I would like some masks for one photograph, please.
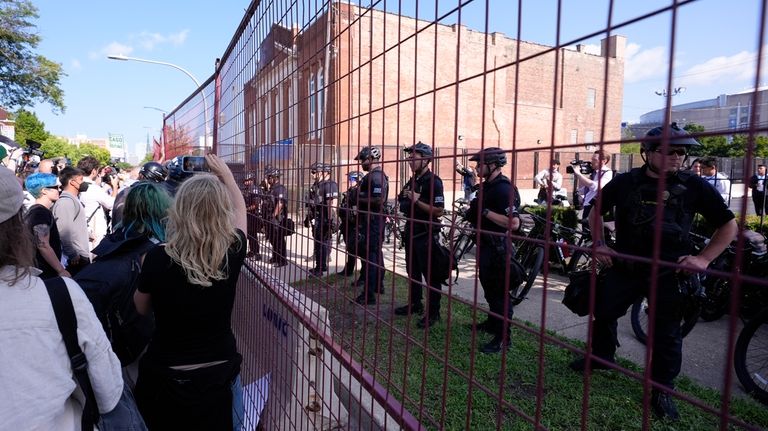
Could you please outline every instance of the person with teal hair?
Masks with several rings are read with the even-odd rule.
[[[124,238],[132,237],[138,235],[146,235],[160,242],[165,242],[165,226],[168,210],[172,204],[172,198],[166,190],[153,183],[147,182],[136,183],[131,187],[125,201],[122,218],[119,224],[115,226],[115,232],[121,232]]]
[[[24,218],[33,236],[36,247],[36,267],[42,271],[39,278],[46,279],[58,276],[72,277],[61,262],[62,246],[58,229],[51,211],[51,207],[59,199],[60,189],[60,184],[57,177],[53,174],[37,173],[27,177],[25,181],[25,188],[35,199],[34,204],[30,206]]]

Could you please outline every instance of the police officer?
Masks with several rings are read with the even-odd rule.
[[[139,181],[149,181],[158,184],[163,184],[168,174],[167,169],[161,164],[157,162],[151,161],[144,164],[140,169],[138,175]],[[116,197],[111,213],[111,222],[112,230],[122,222],[122,217],[126,198],[130,190],[130,186],[120,191]]]
[[[282,267],[287,265],[287,259],[286,240],[281,227],[287,217],[287,189],[280,181],[281,171],[276,168],[269,168],[265,173],[269,187],[268,198],[264,203],[263,213],[264,217],[265,227],[268,233],[268,239],[273,248],[272,256],[268,262],[275,264],[275,267]]]
[[[410,279],[410,299],[409,303],[394,310],[395,315],[423,314],[425,310],[422,300],[422,277],[429,288],[427,312],[416,325],[421,328],[430,327],[440,320],[440,305],[442,280],[438,280],[434,271],[430,270],[430,261],[433,253],[438,252],[432,248],[437,241],[440,228],[439,220],[444,208],[443,181],[428,168],[433,156],[433,150],[429,145],[419,142],[402,150],[407,154],[413,175],[405,185],[398,197],[399,208],[406,218],[403,236],[406,254],[406,270]]]
[[[346,245],[346,263],[343,269],[336,274],[340,276],[349,276],[353,275],[356,264],[356,252],[355,248],[356,244],[357,228],[357,196],[359,189],[359,183],[363,176],[362,172],[354,171],[347,174],[348,182],[348,189],[342,195],[338,213],[340,222],[339,239],[344,241]],[[364,280],[361,281],[360,286],[364,286]]]
[[[261,215],[260,210],[262,197],[266,194],[256,183],[256,179],[255,175],[249,175],[243,182],[245,190],[244,195],[247,213],[248,245],[249,250],[246,256],[257,260],[261,259],[259,242],[257,236],[261,229]]]
[[[501,173],[501,168],[507,164],[506,154],[500,148],[490,147],[477,153],[468,160],[477,162],[476,171],[482,181],[481,186],[467,213],[467,220],[481,232],[478,247],[478,259],[479,277],[490,312],[486,321],[480,324],[477,328],[493,334],[493,338],[480,349],[483,353],[497,353],[510,346],[510,336],[509,319],[514,315],[509,293],[509,284],[518,283],[522,280],[516,266],[510,264],[514,251],[508,233],[517,231],[521,225],[517,207],[519,200],[516,189],[509,179]]]
[[[331,240],[332,234],[338,230],[339,221],[335,210],[338,200],[338,184],[330,178],[331,172],[331,166],[324,163],[317,163],[312,172],[315,178],[315,185],[313,207],[314,219],[312,233],[314,244],[315,267],[308,272],[313,275],[319,276],[328,271],[328,261],[330,257]]]
[[[667,128],[658,127],[649,131],[641,144],[641,155],[645,165],[618,176],[605,186],[592,203],[595,209],[588,219],[596,248],[595,260],[606,267],[603,287],[597,291],[590,369],[607,369],[613,363],[617,342],[617,319],[625,314],[629,306],[642,296],[649,296],[651,286],[656,285],[655,314],[651,376],[656,383],[673,389],[673,381],[680,371],[682,355],[682,339],[680,325],[686,292],[680,292],[688,283],[680,283],[690,277],[689,272],[701,272],[726,248],[738,231],[733,213],[729,210],[716,190],[700,177],[681,169],[690,147],[700,144],[674,124]],[[696,212],[701,214],[716,230],[708,244],[694,256],[689,235]],[[666,391],[653,388],[651,406],[656,417],[676,420],[679,416],[674,402]],[[658,275],[651,279],[653,265],[621,257],[616,253],[652,258],[655,249],[659,249],[662,262],[679,263],[679,267],[658,266]],[[603,240],[603,214],[615,213],[616,235],[615,250],[607,247]],[[572,369],[582,372],[586,367],[586,358],[580,358],[569,364]],[[656,228],[661,230],[661,243],[654,242]],[[662,205],[661,220],[656,218],[658,205]],[[664,190],[659,194],[658,188],[663,186]]]
[[[388,191],[388,178],[380,166],[381,150],[373,145],[362,148],[355,158],[360,164],[363,171],[367,172],[361,182],[358,195],[358,228],[359,226],[357,253],[362,259],[365,281],[364,290],[355,300],[358,304],[369,305],[376,303],[376,294],[383,292],[384,265],[382,252],[384,223],[383,216],[383,209],[387,199]]]
[[[177,156],[168,162],[166,167],[168,172],[166,180],[161,184],[171,196],[175,196],[176,191],[183,181],[194,175],[190,172],[184,171],[182,165],[182,156]]]

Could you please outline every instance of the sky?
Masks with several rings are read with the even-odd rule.
[[[32,0],[39,10],[38,31],[42,39],[37,52],[61,64],[66,74],[61,83],[65,94],[66,113],[56,115],[48,104],[40,104],[33,109],[49,131],[62,136],[86,135],[90,138],[106,138],[109,133],[123,134],[131,152],[146,147],[147,137],[158,136],[162,123],[162,111],[170,112],[195,89],[195,83],[181,72],[169,67],[142,63],[108,60],[107,54],[119,54],[173,63],[185,69],[203,83],[214,71],[214,61],[224,53],[250,2],[246,0],[227,0],[210,3],[176,0],[150,1]],[[696,0],[678,8],[672,88],[683,87],[684,91],[672,98],[675,105],[751,89],[754,85],[759,32],[760,0]],[[672,13],[666,12],[613,31],[627,38],[622,121],[636,122],[642,114],[663,107],[667,99],[654,93],[667,89]],[[386,0],[386,9],[393,12],[402,3],[402,14],[417,17],[431,20],[444,15],[461,3],[461,22],[473,29],[497,31],[513,37],[517,34],[517,0],[430,0]],[[589,38],[585,36],[607,27],[609,0],[561,0],[560,43],[581,43],[596,51],[604,34]],[[522,0],[522,40],[548,45],[557,44],[557,0]],[[616,25],[670,5],[672,0],[614,0],[612,22]],[[460,19],[455,11],[440,22],[452,23]],[[277,4],[289,4],[296,0],[271,0]],[[384,0],[380,0],[375,7],[385,8]],[[363,0],[357,4],[368,5],[371,0]]]

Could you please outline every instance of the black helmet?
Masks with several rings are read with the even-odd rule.
[[[691,137],[687,131],[678,127],[677,123],[672,123],[669,127],[669,145],[674,146],[700,146],[700,143]],[[647,152],[654,151],[660,146],[661,146],[664,133],[664,128],[660,126],[648,131],[641,143],[641,150]]]
[[[188,178],[192,176],[192,173],[183,171],[182,160],[182,156],[177,156],[170,160],[167,165],[168,177],[166,178],[178,181],[183,181]]]
[[[469,161],[479,161],[486,165],[490,164],[494,164],[500,167],[506,165],[507,161],[506,155],[504,151],[497,147],[489,147],[491,148],[486,148],[480,151],[469,158]]]
[[[353,160],[363,161],[371,158],[378,161],[381,157],[381,151],[378,147],[372,146],[368,146],[362,148],[358,154]]]
[[[349,172],[347,176],[349,180],[360,182],[364,175],[362,172],[356,171],[351,171],[353,172]]]
[[[144,164],[140,169],[139,174],[145,179],[154,182],[163,182],[168,174],[167,169],[161,164],[157,162],[151,161]]]
[[[316,162],[311,165],[310,166],[310,170],[313,172],[324,172],[328,173],[331,172],[331,166],[328,164],[320,162]]]
[[[419,141],[414,145],[407,147],[403,149],[404,152],[409,153],[415,152],[420,154],[425,157],[433,157],[434,154],[432,148],[428,145]]]
[[[268,177],[280,177],[281,175],[281,173],[279,169],[275,168],[269,168],[265,170],[265,176]]]

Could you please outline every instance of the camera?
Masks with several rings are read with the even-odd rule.
[[[575,170],[575,166],[578,166],[580,173],[584,175],[591,175],[594,171],[591,161],[576,160],[571,161],[569,166],[566,167],[566,173],[573,174]]]
[[[210,170],[204,156],[182,156],[182,172],[190,173],[201,172],[210,172]]]
[[[103,168],[102,175],[102,182],[105,184],[111,184],[113,178],[119,174],[120,170],[116,165],[110,165]]]

